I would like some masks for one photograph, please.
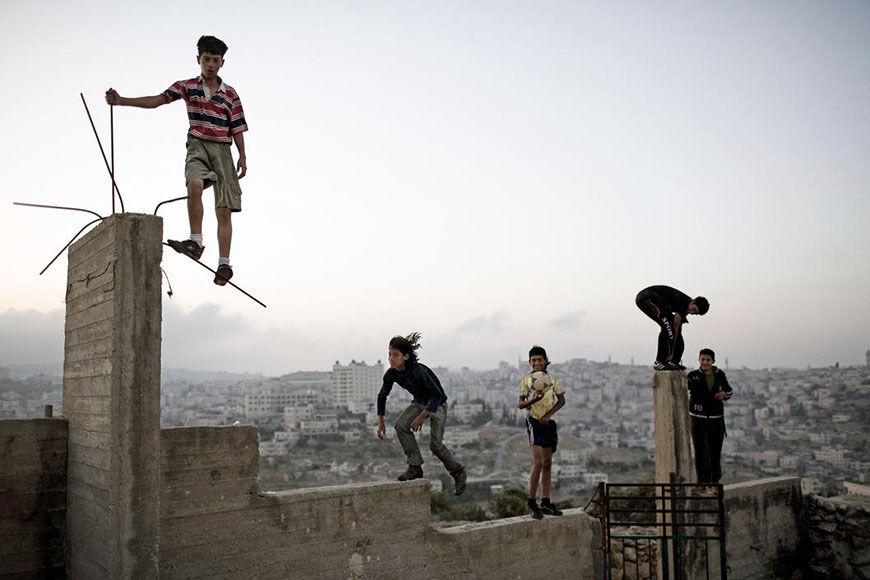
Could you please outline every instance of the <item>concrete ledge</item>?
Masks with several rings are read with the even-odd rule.
[[[535,520],[528,516],[517,517],[440,529],[430,528],[425,537],[426,561],[432,566],[430,578],[445,578],[499,580],[506,578],[540,578],[543,570],[560,577],[569,577],[593,580],[602,577],[603,556],[600,550],[601,534],[600,522],[580,509],[570,509],[561,517],[546,517],[542,520]],[[546,552],[544,559],[533,556]]]
[[[363,483],[321,487],[275,492],[262,492],[259,497],[276,499],[284,503],[302,502],[323,499],[329,499],[375,493],[379,494],[397,491],[414,492],[418,493],[428,491],[429,485],[426,480],[415,480],[407,482],[400,482],[396,481]]]
[[[747,492],[754,493],[766,493],[778,489],[792,491],[795,484],[797,484],[799,489],[801,477],[793,476],[782,476],[752,480],[745,482],[725,485],[726,499],[728,498],[728,492],[741,495]]]

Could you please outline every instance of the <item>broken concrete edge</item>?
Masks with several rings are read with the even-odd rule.
[[[418,488],[429,488],[428,480],[416,480],[407,482],[375,482],[357,483],[315,488],[309,488],[281,491],[261,491],[258,496],[278,500],[283,503],[289,503],[304,502],[322,499],[329,499],[404,489],[411,490]]]
[[[433,527],[433,531],[447,535],[458,534],[502,527],[525,523],[537,526],[556,525],[568,523],[575,519],[591,525],[598,525],[599,519],[585,512],[583,508],[573,508],[563,510],[563,517],[546,517],[542,520],[534,520],[528,515],[465,524],[443,528],[437,528]]]
[[[800,482],[801,478],[796,476],[779,476],[775,477],[752,480],[745,482],[730,484],[723,486],[726,496],[729,491],[735,492],[753,490],[751,489],[759,490],[762,488],[770,488],[778,485],[785,488],[789,488],[795,485],[800,486]]]

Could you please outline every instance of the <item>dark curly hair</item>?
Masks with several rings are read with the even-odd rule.
[[[219,39],[213,36],[204,36],[206,35],[200,37],[197,43],[198,55],[199,56],[206,52],[219,55],[223,58],[228,49],[227,45]]]
[[[529,361],[534,356],[542,356],[545,360],[547,367],[549,364],[549,360],[546,351],[542,346],[534,345],[529,352]]]
[[[410,365],[418,362],[416,351],[421,348],[419,341],[422,335],[418,332],[413,332],[406,336],[397,335],[392,338],[389,343],[389,347],[399,351],[404,355],[409,355],[408,362]]]

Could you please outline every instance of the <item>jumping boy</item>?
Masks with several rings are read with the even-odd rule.
[[[658,285],[643,289],[636,295],[636,306],[660,326],[656,359],[654,365],[655,370],[685,370],[685,367],[680,364],[685,345],[682,337],[681,326],[688,323],[687,314],[704,315],[709,309],[709,302],[702,296],[692,298],[680,291],[668,286]]]
[[[185,171],[190,238],[183,241],[169,240],[168,244],[177,251],[198,261],[204,252],[202,229],[203,210],[202,195],[204,189],[214,185],[219,257],[214,284],[224,286],[234,274],[229,261],[232,233],[231,214],[241,211],[241,192],[239,181],[246,173],[246,158],[243,134],[248,129],[238,94],[218,76],[228,48],[224,42],[212,36],[202,36],[197,43],[198,54],[197,61],[202,71],[198,77],[176,82],[160,95],[132,98],[120,96],[113,88],[107,90],[105,96],[107,104],[153,109],[182,98],[186,103],[190,127],[188,132]],[[237,165],[232,164],[231,142],[235,142],[239,155]]]
[[[421,334],[414,332],[405,337],[396,335],[389,341],[388,358],[390,367],[384,375],[383,384],[377,398],[378,425],[377,437],[383,439],[386,430],[384,420],[386,401],[395,382],[413,395],[413,401],[397,419],[395,425],[396,432],[408,464],[407,470],[397,478],[400,482],[423,478],[423,459],[413,432],[420,431],[426,420],[430,419],[430,450],[444,465],[454,480],[456,496],[462,494],[466,488],[466,471],[442,442],[447,416],[447,398],[438,378],[430,368],[419,362],[416,352],[420,347],[419,341]]]
[[[556,451],[558,440],[556,422],[551,418],[565,403],[564,389],[557,376],[546,373],[549,362],[545,348],[535,345],[529,350],[529,363],[533,371],[526,374],[521,378],[518,408],[528,410],[527,427],[532,454],[533,464],[529,482],[528,508],[533,518],[540,519],[545,515],[561,516],[562,512],[551,502],[550,493],[552,454]],[[541,506],[539,508],[536,500],[539,477],[542,490]],[[543,389],[533,383],[535,378],[542,379]],[[539,372],[547,376],[534,375]]]

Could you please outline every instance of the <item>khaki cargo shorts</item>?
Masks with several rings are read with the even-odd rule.
[[[241,190],[232,157],[230,144],[204,140],[189,135],[187,139],[187,151],[185,165],[185,183],[199,179],[204,181],[204,189],[214,185],[215,203],[216,208],[227,207],[234,212],[241,212]]]

